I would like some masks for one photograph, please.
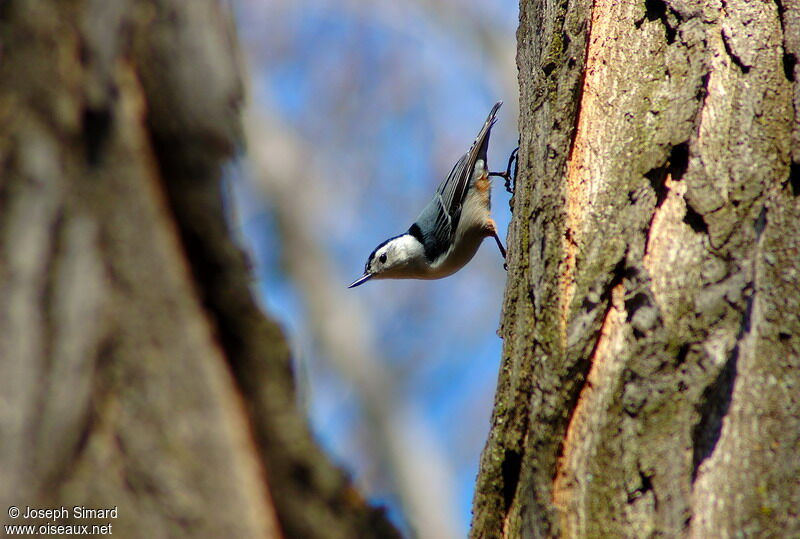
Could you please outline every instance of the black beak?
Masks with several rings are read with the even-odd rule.
[[[362,284],[367,281],[374,276],[372,275],[374,274],[364,272],[364,274],[348,286],[348,288],[353,288]]]

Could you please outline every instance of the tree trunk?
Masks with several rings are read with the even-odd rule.
[[[501,328],[505,344],[490,438],[483,453],[474,504],[472,537],[603,536],[800,536],[800,252],[797,225],[800,221],[800,68],[800,2],[688,1],[521,1],[518,61],[521,90],[519,175],[509,236],[509,279]]]
[[[262,315],[251,293],[247,261],[231,239],[221,196],[221,169],[239,143],[242,86],[236,41],[229,14],[217,0],[7,0],[0,5],[1,77],[0,104],[0,368],[0,506],[5,514],[9,507],[67,508],[71,514],[57,525],[112,524],[112,533],[125,537],[383,537],[397,535],[380,512],[368,507],[345,477],[315,445],[296,403],[287,344],[278,326]],[[93,520],[75,517],[71,507],[117,508],[118,517]],[[48,524],[9,516],[2,517],[5,524]]]

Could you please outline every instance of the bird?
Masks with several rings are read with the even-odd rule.
[[[354,288],[372,279],[423,279],[428,280],[444,278],[458,271],[472,259],[484,238],[493,237],[505,261],[506,251],[498,234],[497,227],[490,215],[491,203],[491,176],[510,178],[511,158],[507,172],[490,172],[487,163],[487,152],[491,129],[497,120],[496,115],[502,104],[501,100],[494,105],[470,149],[460,157],[450,172],[439,185],[433,197],[406,232],[381,242],[369,255],[362,275],[347,287]]]

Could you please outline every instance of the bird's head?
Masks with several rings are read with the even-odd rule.
[[[376,247],[369,256],[365,266],[364,274],[348,286],[348,288],[356,287],[371,279],[390,279],[419,278],[425,274],[427,267],[422,244],[413,236],[407,233],[387,240]]]

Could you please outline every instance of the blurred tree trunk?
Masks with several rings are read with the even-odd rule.
[[[483,456],[474,500],[473,537],[800,536],[800,259],[800,83],[800,2],[743,2],[566,0],[557,2],[522,0],[518,35],[521,94],[519,175],[509,236],[510,266],[501,331],[505,344],[491,433]]]
[[[251,275],[226,223],[221,192],[221,167],[233,154],[240,134],[241,72],[230,13],[217,0],[8,0],[0,4],[0,167],[0,504],[5,515],[9,506],[118,508],[118,519],[105,519],[121,537],[384,537],[396,534],[381,513],[367,506],[344,476],[315,445],[296,405],[288,349],[280,328],[262,315],[250,292]],[[4,523],[33,524],[3,516]],[[92,524],[72,518],[63,524]]]

